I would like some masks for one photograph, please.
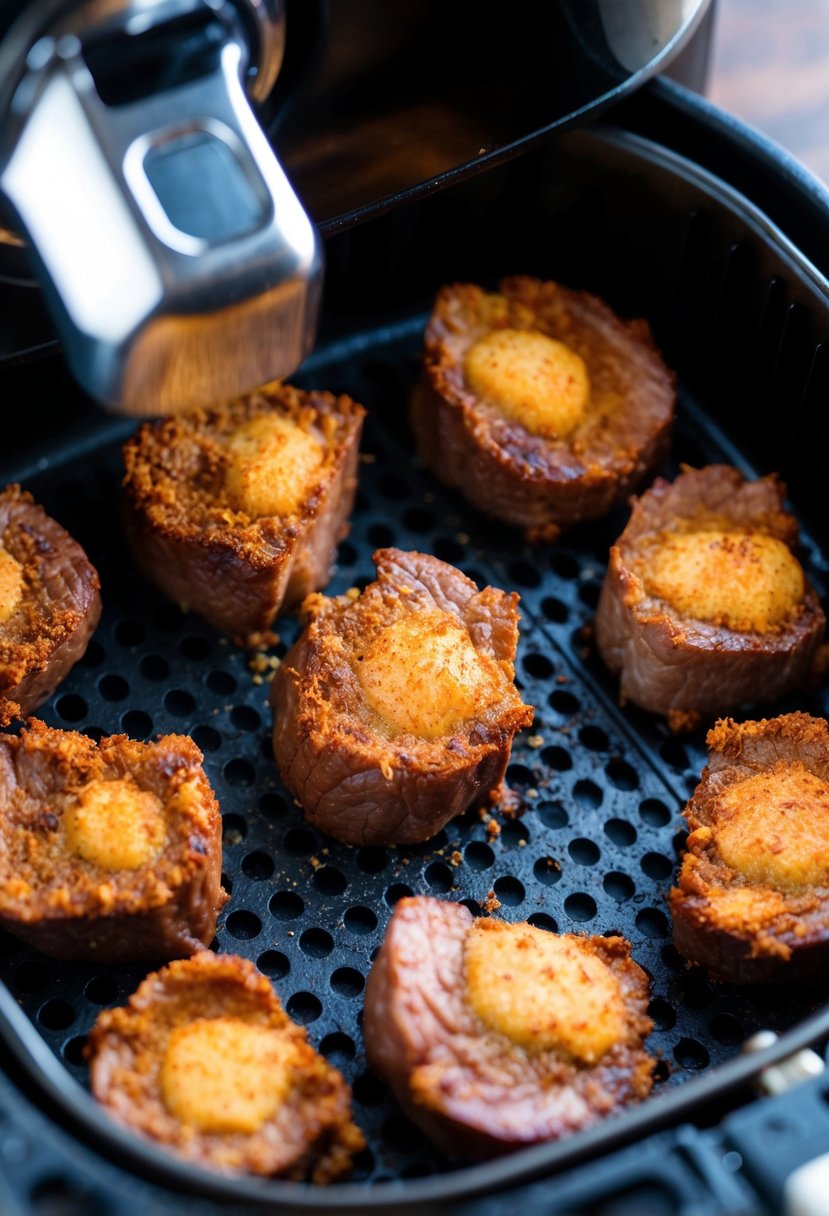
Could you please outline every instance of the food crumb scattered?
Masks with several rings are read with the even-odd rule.
[[[493,890],[489,890],[482,905],[485,912],[490,913],[500,908],[501,907],[501,903]]]
[[[372,464],[376,462],[377,458],[375,454],[366,452],[361,452],[359,455],[359,462],[365,464]]]
[[[529,747],[537,750],[544,745],[544,737],[539,734],[528,736],[527,743]]]
[[[449,864],[456,868],[461,865],[463,858],[459,850],[454,850],[449,857]]]
[[[486,821],[485,827],[487,838],[491,841],[497,838],[501,833],[501,826],[495,819],[491,818]]]

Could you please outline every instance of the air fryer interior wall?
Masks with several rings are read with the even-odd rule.
[[[256,682],[244,656],[192,615],[185,616],[137,578],[121,544],[117,515],[120,424],[102,422],[82,439],[24,440],[0,468],[5,480],[19,477],[85,547],[103,576],[104,619],[86,658],[41,714],[53,724],[95,733],[189,731],[202,749],[224,813],[224,865],[232,897],[221,919],[218,946],[251,957],[273,981],[287,1008],[353,1083],[356,1116],[370,1139],[351,1186],[321,1195],[275,1184],[258,1189],[274,1207],[385,1201],[360,1183],[401,1179],[406,1187],[387,1195],[388,1206],[424,1197],[425,1177],[448,1168],[366,1069],[358,1019],[366,975],[395,901],[411,891],[465,900],[478,912],[493,893],[503,917],[567,931],[623,932],[653,979],[654,1050],[660,1055],[658,1090],[713,1094],[745,1037],[763,1026],[783,1032],[823,1005],[828,991],[787,986],[771,991],[716,985],[686,967],[673,950],[664,896],[673,879],[682,826],[680,811],[704,764],[703,735],[673,739],[658,719],[616,703],[616,688],[592,650],[589,633],[608,548],[624,523],[625,511],[568,535],[557,545],[532,549],[434,482],[412,457],[405,402],[417,374],[420,335],[431,296],[442,282],[470,279],[494,285],[502,272],[545,275],[602,294],[621,314],[649,316],[667,358],[680,372],[681,411],[671,464],[728,460],[759,472],[781,470],[800,518],[819,523],[823,423],[817,412],[819,345],[829,330],[829,294],[824,283],[720,184],[652,144],[616,130],[583,134],[330,240],[324,339],[297,382],[352,393],[370,408],[357,508],[330,590],[336,593],[372,578],[371,550],[389,544],[436,553],[476,579],[521,592],[523,620],[517,672],[526,698],[537,706],[538,747],[520,740],[507,777],[523,803],[518,818],[463,816],[428,844],[409,849],[347,848],[309,829],[277,780],[271,756],[267,687]],[[83,1036],[102,1007],[123,1002],[147,969],[53,963],[4,936],[0,972],[63,1068],[84,1083]],[[16,375],[10,400],[38,407],[61,379],[53,364]],[[816,528],[804,538],[804,563],[821,593],[826,585],[825,536]],[[827,713],[829,698],[823,689],[763,710]],[[453,1192],[486,1183],[486,1165],[434,1180]],[[548,1149],[545,1168],[565,1168],[578,1146],[576,1139]],[[625,1115],[594,1136],[591,1151],[601,1151],[624,1125]],[[281,624],[280,656],[297,633],[291,618]],[[652,1128],[662,1121],[658,1096],[643,1107]],[[215,1189],[250,1196],[244,1182]],[[524,1168],[519,1154],[507,1168],[517,1180]],[[788,438],[795,403],[800,429]]]

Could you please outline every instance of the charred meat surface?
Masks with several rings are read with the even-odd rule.
[[[399,901],[367,983],[364,1028],[370,1066],[387,1081],[404,1110],[448,1156],[480,1159],[570,1135],[650,1094],[653,1064],[642,1044],[653,1026],[646,1014],[649,996],[647,976],[631,958],[629,944],[620,937],[557,936],[531,926],[474,918],[465,906],[422,896]]]
[[[739,723],[722,719],[708,734],[709,762],[684,813],[690,830],[678,881],[669,898],[676,947],[685,957],[704,966],[713,976],[737,983],[769,983],[823,977],[829,957],[829,729],[825,720],[797,712],[772,719]]]
[[[364,410],[348,397],[300,390],[279,383],[223,406],[144,424],[125,446],[125,527],[135,561],[143,573],[182,608],[196,611],[214,626],[244,644],[250,636],[269,628],[275,617],[327,583],[337,544],[344,537],[356,490],[358,449]]]
[[[824,613],[793,552],[799,534],[795,518],[782,507],[786,488],[772,476],[749,482],[732,466],[715,465],[683,471],[672,484],[660,479],[634,503],[630,520],[611,553],[594,626],[599,650],[610,671],[620,676],[621,699],[667,716],[673,729],[685,729],[743,702],[770,701],[802,685],[810,675],[825,626]]]
[[[247,1173],[326,1183],[346,1173],[365,1141],[350,1116],[350,1092],[340,1073],[311,1048],[305,1030],[288,1019],[270,984],[247,959],[204,952],[148,976],[124,1007],[103,1011],[90,1034],[87,1047],[93,1094],[116,1120],[192,1162],[226,1174]]]
[[[497,294],[467,283],[441,289],[426,331],[423,374],[412,401],[412,423],[420,455],[442,481],[457,488],[482,511],[526,530],[529,539],[551,540],[565,527],[604,515],[642,483],[666,455],[675,402],[674,377],[661,359],[644,321],[622,321],[598,298],[526,276],[504,279]]]
[[[518,630],[517,596],[489,587],[482,590],[453,567],[429,555],[388,549],[373,554],[378,576],[361,594],[355,591],[334,599],[312,595],[303,606],[307,626],[276,672],[271,697],[275,712],[274,753],[283,782],[298,800],[308,821],[347,843],[410,843],[428,839],[450,820],[500,788],[516,732],[532,722],[533,708],[523,704],[513,682]]]
[[[214,938],[217,915],[227,898],[221,886],[221,820],[216,800],[202,766],[202,754],[189,737],[169,735],[149,744],[117,735],[96,742],[81,733],[55,730],[33,719],[18,737],[0,736],[0,926],[56,958],[110,962],[180,958],[199,951]]]
[[[84,652],[101,616],[100,580],[80,545],[19,486],[10,484],[0,495],[0,725],[7,725],[16,717],[25,717],[52,694]]]

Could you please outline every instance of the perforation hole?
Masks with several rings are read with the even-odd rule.
[[[313,877],[313,884],[320,893],[329,896],[339,896],[348,888],[348,881],[345,875],[338,869],[330,865],[315,870]]]
[[[268,879],[273,875],[275,867],[273,859],[267,854],[259,850],[248,854],[243,858],[241,866],[242,872],[249,878],[256,881]]]
[[[449,893],[454,884],[454,877],[451,868],[443,862],[433,862],[425,869],[424,876],[426,881],[431,890],[441,894]]]
[[[597,809],[601,804],[603,800],[603,791],[596,783],[588,779],[583,779],[578,781],[574,784],[572,793],[575,800],[585,807],[592,809]]]
[[[508,906],[516,906],[523,902],[526,893],[523,883],[513,876],[507,875],[496,879],[493,885],[493,889],[501,904]]]
[[[276,919],[285,921],[296,919],[302,915],[305,907],[304,902],[295,892],[287,891],[279,891],[272,896],[269,905],[270,912]]]
[[[61,1053],[67,1064],[73,1067],[82,1067],[85,1062],[84,1050],[86,1045],[87,1039],[87,1035],[79,1035],[71,1038],[65,1042],[62,1048]]]
[[[605,770],[607,777],[616,788],[627,791],[637,789],[640,783],[638,774],[630,764],[620,758],[614,758],[606,765]]]
[[[235,707],[231,710],[230,717],[231,724],[237,729],[248,732],[252,732],[256,731],[260,728],[262,721],[260,714],[252,707],[245,705],[240,705]]]
[[[312,958],[325,958],[334,950],[334,940],[331,934],[320,928],[311,928],[302,933],[299,940],[300,948],[305,955]]]
[[[640,816],[644,822],[653,827],[662,827],[667,825],[671,819],[671,813],[664,803],[653,798],[643,800],[640,804]]]
[[[411,897],[414,893],[412,889],[408,884],[400,883],[394,883],[387,887],[384,896],[385,901],[389,907],[394,907],[401,899]]]
[[[258,803],[258,808],[266,818],[273,820],[278,820],[284,817],[288,812],[288,808],[284,800],[277,793],[267,793],[260,796]]]
[[[55,707],[59,716],[64,722],[75,723],[82,721],[88,713],[88,706],[84,698],[77,694],[66,694],[59,697]]]
[[[193,661],[203,661],[211,656],[212,651],[212,647],[206,639],[198,635],[187,635],[179,643],[179,653],[186,659]]]
[[[482,871],[488,869],[494,864],[495,856],[491,846],[479,841],[471,841],[464,850],[464,861],[469,868],[474,871]]]
[[[330,979],[331,989],[340,996],[351,999],[359,995],[365,987],[365,980],[361,973],[354,968],[342,967],[333,972]]]
[[[284,835],[283,844],[284,850],[296,857],[309,857],[317,847],[317,839],[314,833],[306,828],[292,828]]]
[[[121,718],[121,729],[132,738],[139,740],[148,740],[153,730],[153,721],[149,714],[141,710],[133,709],[124,713]]]
[[[551,678],[554,672],[553,664],[547,656],[536,652],[532,652],[524,656],[523,663],[524,670],[533,678],[543,680]]]
[[[119,991],[117,983],[110,975],[99,975],[88,981],[84,989],[84,996],[94,1004],[101,1006],[111,1005],[117,1001],[119,996]]]
[[[648,1013],[654,1022],[657,1028],[663,1030],[670,1030],[676,1025],[676,1013],[672,1006],[665,1000],[660,997],[655,997],[650,1003],[648,1009]]]
[[[195,698],[186,689],[171,689],[164,695],[164,704],[169,713],[178,717],[187,717],[193,714],[196,708]]]
[[[577,892],[567,897],[564,903],[564,911],[573,922],[583,923],[593,919],[597,912],[597,906],[595,900],[585,892]]]
[[[742,1024],[736,1016],[728,1013],[719,1013],[713,1017],[710,1023],[711,1035],[720,1043],[727,1046],[737,1046],[745,1040],[746,1032]]]
[[[371,934],[376,928],[378,923],[376,914],[369,908],[357,905],[346,910],[344,917],[344,924],[348,931],[355,935],[361,936]]]
[[[55,998],[47,1001],[38,1012],[38,1020],[45,1029],[53,1031],[62,1031],[68,1029],[76,1019],[76,1012],[73,1006],[67,1001]]]
[[[222,829],[223,843],[230,846],[237,845],[243,841],[247,833],[247,823],[244,817],[235,813],[227,813],[222,818]]]
[[[568,847],[568,851],[572,859],[578,864],[587,867],[597,864],[601,856],[599,848],[593,841],[586,838],[577,838],[572,841]]]
[[[548,596],[543,599],[541,606],[542,611],[546,618],[555,623],[565,623],[568,619],[569,611],[565,603],[556,597]]]
[[[556,830],[568,826],[569,822],[569,816],[563,805],[559,802],[539,802],[536,812],[537,816],[546,827]]]
[[[527,922],[537,928],[554,933],[558,933],[558,925],[555,919],[547,913],[537,912],[527,916]]]
[[[170,668],[168,662],[161,656],[154,654],[144,656],[140,661],[139,666],[141,674],[147,679],[154,682],[159,682],[167,679],[170,672]]]
[[[585,725],[579,732],[579,741],[581,745],[590,750],[600,752],[609,750],[609,740],[605,731],[594,725]]]
[[[129,697],[130,691],[130,687],[123,676],[114,676],[102,676],[98,683],[98,691],[105,700],[124,700]]]
[[[604,831],[609,840],[618,847],[625,848],[629,847],[637,841],[637,832],[634,826],[626,820],[619,818],[611,818],[604,824]]]
[[[578,578],[580,571],[579,562],[570,554],[564,551],[559,551],[552,554],[550,564],[552,571],[562,579],[571,580]]]
[[[395,534],[393,530],[385,524],[381,523],[373,523],[367,528],[366,533],[367,539],[372,546],[378,548],[383,548],[392,546],[395,542]]]
[[[532,563],[522,560],[517,560],[509,564],[508,571],[510,583],[519,587],[531,589],[538,587],[541,581],[541,576],[537,567]]]
[[[580,703],[578,698],[572,693],[564,689],[557,689],[549,696],[549,704],[551,708],[561,715],[568,717],[578,712],[580,708]]]
[[[457,566],[463,559],[465,552],[465,547],[453,538],[445,536],[438,536],[433,540],[432,549],[435,556],[441,560]]]
[[[673,1054],[678,1064],[683,1068],[689,1071],[699,1071],[707,1067],[710,1061],[710,1057],[706,1048],[696,1040],[691,1038],[681,1038],[675,1046]]]
[[[322,1005],[318,997],[308,991],[302,991],[292,995],[288,1000],[285,1007],[288,1014],[295,1021],[303,1025],[307,1025],[317,1020],[322,1015]]]
[[[385,849],[378,846],[366,846],[359,849],[356,855],[356,863],[359,869],[367,874],[377,874],[383,871],[389,864],[389,854]]]
[[[256,782],[256,772],[254,766],[248,761],[240,757],[236,757],[226,763],[223,769],[223,776],[228,785],[232,787],[250,787]]]
[[[573,760],[568,750],[558,745],[545,747],[541,753],[541,757],[544,763],[551,769],[556,772],[565,772],[571,770],[573,766]]]
[[[237,687],[237,681],[231,674],[221,669],[216,669],[209,672],[206,678],[206,682],[211,691],[219,695],[226,696],[233,694]]]
[[[125,648],[137,647],[143,643],[145,636],[145,627],[141,622],[131,619],[124,619],[117,622],[113,631],[116,641]]]
[[[337,1067],[342,1068],[354,1059],[356,1054],[356,1047],[354,1041],[347,1035],[341,1032],[334,1032],[324,1037],[320,1044],[320,1052],[330,1063]]]
[[[604,876],[603,883],[603,889],[614,901],[620,904],[627,902],[635,894],[635,884],[629,876],[619,871],[611,871]]]
[[[203,753],[210,754],[214,753],[219,750],[222,744],[222,736],[217,730],[208,725],[197,725],[191,733],[192,739]]]
[[[267,950],[259,955],[256,961],[257,968],[265,975],[274,980],[279,980],[289,974],[290,968],[290,962],[284,954],[275,950]]]
[[[499,839],[503,848],[508,849],[526,847],[530,839],[530,831],[524,822],[519,820],[509,820],[502,826]]]
[[[662,881],[671,875],[673,871],[673,864],[671,860],[659,853],[652,852],[646,854],[641,861],[641,869],[648,877],[656,881]]]
[[[555,859],[551,857],[541,857],[534,862],[533,872],[536,879],[544,885],[549,886],[555,885],[561,880],[562,872],[560,863]]]
[[[46,987],[50,979],[50,974],[46,965],[37,961],[29,960],[20,964],[14,972],[14,987],[20,994],[32,994]]]
[[[430,510],[418,507],[414,507],[405,510],[402,516],[403,524],[411,531],[420,534],[431,532],[435,527],[437,522],[434,513]]]
[[[637,929],[646,937],[654,939],[667,937],[669,932],[669,925],[665,914],[655,908],[645,908],[638,912],[636,918]]]
[[[261,919],[252,912],[244,909],[232,912],[227,918],[225,925],[227,932],[236,939],[246,941],[256,938],[261,931],[262,927]]]

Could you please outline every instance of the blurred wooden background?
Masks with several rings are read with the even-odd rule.
[[[827,184],[829,184],[829,0],[719,0],[712,67],[708,96],[721,107],[742,118],[789,150]]]

